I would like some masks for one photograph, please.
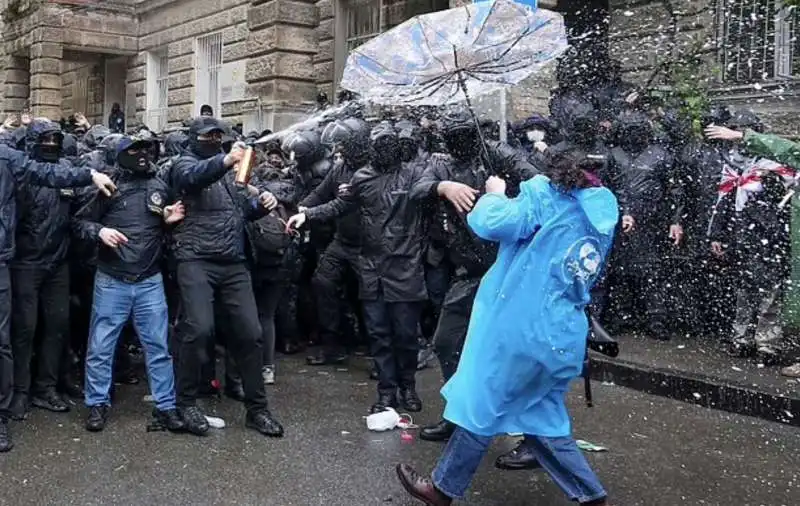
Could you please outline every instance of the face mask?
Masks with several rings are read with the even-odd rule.
[[[222,147],[221,142],[210,140],[196,140],[192,142],[192,151],[201,158],[205,159],[213,157],[222,152]]]
[[[526,136],[528,140],[532,143],[541,142],[539,141],[544,141],[545,133],[539,130],[531,130],[526,132]]]
[[[34,146],[33,154],[33,158],[39,161],[51,163],[56,163],[59,159],[61,150],[59,146],[53,145],[38,144]]]
[[[138,152],[132,154],[126,151],[124,151],[118,155],[117,160],[120,167],[126,170],[136,173],[149,173],[151,170],[150,159],[149,154],[145,151]]]
[[[401,158],[403,162],[409,162],[415,159],[417,154],[417,148],[416,144],[412,141],[401,141]]]
[[[374,166],[382,168],[396,165],[400,158],[400,148],[396,139],[380,139],[372,144],[372,162]]]
[[[477,132],[471,131],[463,131],[455,132],[445,136],[445,142],[448,150],[453,157],[462,159],[471,158],[477,156],[480,146],[480,141],[476,133]]]

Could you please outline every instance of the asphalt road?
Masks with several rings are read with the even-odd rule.
[[[125,505],[410,506],[416,503],[406,498],[395,478],[393,467],[399,461],[414,463],[421,471],[433,467],[441,447],[418,440],[403,442],[398,432],[380,434],[367,432],[362,416],[374,397],[374,384],[366,379],[366,361],[353,362],[348,370],[310,368],[294,357],[278,364],[278,384],[270,389],[273,409],[288,430],[284,440],[268,440],[244,428],[242,406],[228,400],[210,403],[209,409],[227,420],[229,426],[206,438],[145,432],[150,406],[141,399],[147,392],[144,385],[122,389],[106,432],[91,435],[83,430],[84,408],[62,416],[35,410],[28,422],[13,424],[17,449],[0,457],[0,505]],[[663,505],[787,506],[800,504],[800,432],[790,427],[693,406],[613,386],[595,384],[595,408],[585,408],[578,384],[571,399],[576,437],[609,447],[609,453],[590,454],[590,459],[610,493],[614,506]],[[477,475],[466,506],[570,505],[543,472],[504,472],[492,468],[494,458],[514,443],[512,438],[499,439]],[[440,411],[438,370],[421,373],[420,390],[427,407],[415,422],[434,422]]]

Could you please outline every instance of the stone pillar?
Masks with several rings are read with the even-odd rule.
[[[337,72],[336,65],[337,42],[335,37],[336,27],[335,9],[340,8],[341,0],[318,0],[316,4],[319,18],[319,23],[316,32],[318,43],[318,51],[314,59],[314,72],[318,89],[327,93],[330,101],[335,102],[334,80]]]
[[[63,49],[61,44],[52,42],[38,42],[31,45],[30,52],[30,104],[33,115],[37,117],[45,117],[58,121],[61,117],[62,98],[61,63],[63,55]]]
[[[28,108],[29,88],[30,77],[29,68],[29,59],[23,56],[9,55],[6,60],[4,71],[5,75],[4,84],[4,97],[2,105],[2,110],[3,120],[9,114],[19,114],[24,110]]]
[[[247,62],[245,76],[248,86],[248,95],[261,98],[262,111],[265,115],[265,124],[274,130],[283,128],[297,121],[304,111],[314,102],[317,92],[315,76],[314,57],[318,49],[315,28],[319,25],[315,0],[253,0],[248,13],[248,24],[249,34],[246,42],[247,52],[250,56]]]

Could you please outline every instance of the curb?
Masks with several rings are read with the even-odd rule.
[[[592,379],[607,382],[651,394],[723,411],[755,417],[800,428],[800,382],[796,396],[784,396],[756,390],[752,388],[714,377],[677,370],[655,368],[636,363],[618,359],[612,359],[592,352]]]

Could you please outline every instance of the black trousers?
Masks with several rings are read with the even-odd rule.
[[[453,281],[445,296],[434,337],[434,345],[441,367],[444,380],[448,381],[456,372],[466,337],[473,304],[481,279],[458,279]]]
[[[418,326],[423,302],[388,302],[381,296],[376,300],[363,300],[365,324],[371,340],[372,354],[379,377],[378,386],[378,394],[396,394],[397,388],[406,389],[415,388],[415,376],[417,369],[417,356],[419,351]]]
[[[426,286],[428,291],[428,301],[424,306],[421,321],[421,329],[424,339],[429,342],[433,340],[440,316],[446,293],[450,284],[451,274],[451,266],[445,259],[436,266],[426,264],[425,269]]]
[[[312,285],[316,299],[318,321],[319,341],[324,347],[327,353],[341,352],[346,347],[343,332],[344,327],[345,301],[344,295],[347,277],[357,275],[357,265],[359,254],[358,248],[349,247],[344,245],[336,239],[328,247],[319,259],[316,270],[312,279]]]
[[[0,268],[0,420],[5,421],[10,417],[9,409],[12,401],[13,393],[13,358],[10,334],[12,307],[11,280],[8,265],[2,264]]]
[[[191,261],[178,263],[177,276],[181,301],[181,316],[176,331],[176,341],[178,350],[176,372],[178,406],[186,407],[195,405],[201,381],[202,364],[207,360],[207,345],[214,335],[215,321],[215,303],[219,304],[220,311],[226,320],[226,328],[233,329],[228,337],[227,347],[241,374],[245,397],[245,406],[249,413],[256,413],[267,409],[267,399],[261,372],[262,360],[262,339],[250,274],[244,263],[218,263],[206,261]]]
[[[14,392],[20,394],[40,394],[56,388],[67,342],[65,333],[69,328],[69,297],[70,291],[69,266],[65,263],[52,269],[34,268],[11,268],[12,299],[14,309],[11,320],[11,341],[14,360]],[[35,353],[36,358],[35,377],[32,377],[32,361]],[[37,327],[41,340],[37,342]]]

